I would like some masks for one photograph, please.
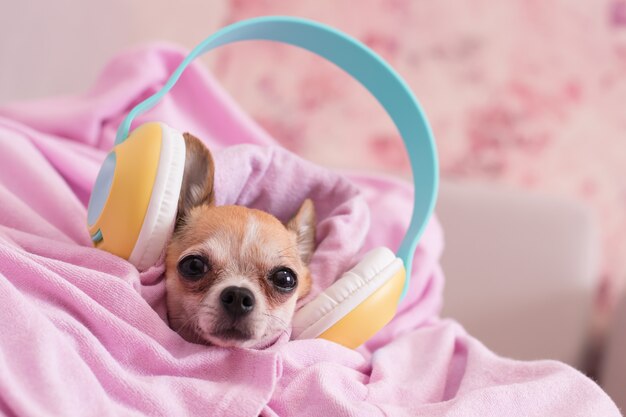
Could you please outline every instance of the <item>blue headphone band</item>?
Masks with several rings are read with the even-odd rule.
[[[134,107],[123,121],[118,130],[115,144],[119,144],[127,138],[131,124],[135,117],[153,107],[175,84],[187,66],[200,55],[222,45],[247,40],[268,40],[294,45],[319,55],[341,68],[367,88],[389,114],[400,133],[409,156],[414,186],[414,205],[410,225],[396,255],[403,260],[407,275],[401,298],[405,297],[410,280],[413,256],[418,242],[433,211],[438,189],[438,161],[432,133],[425,115],[410,89],[398,74],[374,52],[358,41],[328,26],[304,19],[290,17],[270,16],[245,20],[225,27],[213,34],[192,50],[172,74],[164,86],[157,92]]]

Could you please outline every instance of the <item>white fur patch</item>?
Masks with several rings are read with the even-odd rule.
[[[261,233],[260,229],[260,225],[257,219],[253,216],[248,216],[246,224],[245,231],[241,247],[242,251],[247,251],[252,246],[256,245],[259,241]]]
[[[205,240],[201,245],[206,253],[209,254],[212,260],[221,264],[225,263],[232,255],[231,250],[231,246],[229,240],[221,236],[214,236],[210,238]]]

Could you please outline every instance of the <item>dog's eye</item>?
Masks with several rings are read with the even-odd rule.
[[[196,255],[189,255],[182,259],[178,264],[178,270],[181,276],[189,280],[197,280],[203,277],[207,273],[209,269],[209,265],[206,259],[200,256]]]
[[[269,278],[273,284],[279,291],[286,292],[290,292],[296,287],[297,283],[297,278],[294,272],[287,268],[280,268],[275,270],[271,273]]]

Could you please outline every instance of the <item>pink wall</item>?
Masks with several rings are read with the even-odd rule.
[[[388,1],[355,1],[238,1],[234,2],[228,21],[264,14],[282,13],[310,17],[337,26],[367,43],[389,61],[407,79],[428,112],[438,142],[443,176],[479,179],[579,198],[591,204],[603,227],[605,283],[609,289],[624,282],[626,270],[626,0],[572,0],[550,1],[534,0],[498,2],[486,0]],[[271,45],[250,45],[221,51],[214,70],[231,92],[271,132],[282,139],[286,145],[326,164],[341,165],[348,160],[354,165],[406,175],[407,164],[393,126],[370,97],[344,75],[314,57],[287,47]]]

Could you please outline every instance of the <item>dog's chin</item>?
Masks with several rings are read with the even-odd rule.
[[[201,337],[210,345],[227,348],[238,347],[236,348],[259,349],[264,349],[274,344],[280,337],[282,333],[271,334],[258,338],[246,331],[242,331],[236,328],[229,328],[227,329],[222,329],[210,333],[202,332]]]
[[[250,332],[246,331],[242,331],[236,328],[229,328],[225,329],[221,329],[205,335],[203,336],[211,345],[223,347],[236,347],[247,348],[254,344],[256,340]]]

